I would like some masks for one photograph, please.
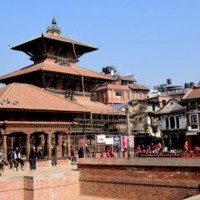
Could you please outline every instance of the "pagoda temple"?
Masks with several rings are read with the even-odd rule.
[[[109,77],[97,72],[79,67],[77,63],[82,55],[97,50],[97,48],[70,38],[67,38],[63,36],[59,27],[58,27],[55,19],[52,19],[52,26],[49,26],[45,34],[23,43],[12,47],[13,50],[21,51],[28,55],[33,62],[33,64],[11,73],[1,77],[0,82],[7,84],[15,82],[26,83],[32,84],[42,88],[53,90],[63,90],[65,93],[69,90],[75,92],[82,92],[83,94],[86,92],[91,92],[98,85],[102,84],[106,82],[112,82],[114,78]]]
[[[0,77],[0,82],[7,85],[0,89],[0,146],[3,150],[5,159],[7,159],[7,152],[18,147],[22,150],[22,155],[26,156],[27,161],[31,147],[35,146],[37,150],[43,148],[45,153],[46,163],[48,165],[51,155],[52,146],[56,146],[58,157],[61,159],[67,159],[70,155],[70,146],[74,146],[75,150],[86,144],[90,146],[93,152],[97,153],[102,150],[95,141],[98,134],[114,135],[115,134],[125,134],[126,128],[126,117],[125,113],[105,104],[91,100],[96,88],[104,84],[108,84],[113,82],[113,77],[87,69],[78,66],[77,64],[81,56],[87,53],[97,50],[97,48],[88,44],[63,36],[59,27],[53,18],[51,26],[48,27],[46,32],[40,36],[28,41],[12,47],[13,50],[21,51],[28,55],[33,64]],[[63,144],[65,144],[67,154],[62,151]]]

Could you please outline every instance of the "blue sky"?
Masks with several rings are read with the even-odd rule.
[[[29,40],[45,32],[53,17],[55,17],[64,35],[95,46],[99,47],[99,50],[85,55],[80,58],[79,64],[80,66],[101,72],[102,68],[109,65],[115,65],[120,75],[126,75],[133,74],[139,84],[145,85],[151,88],[156,85],[165,83],[167,78],[171,78],[174,85],[184,85],[185,82],[193,82],[198,83],[200,79],[200,0],[55,0],[36,0],[32,1],[22,0],[15,1],[11,0],[1,2],[0,12],[1,26],[0,57],[0,75],[3,75],[31,64],[28,56],[23,53],[11,50],[10,47]]]

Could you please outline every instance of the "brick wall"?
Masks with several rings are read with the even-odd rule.
[[[65,200],[68,196],[72,196],[76,195],[76,197],[79,193],[79,191],[78,174],[74,175],[66,173],[62,173],[59,172],[52,174],[36,174],[32,176],[30,175],[25,176],[5,177],[1,177],[0,182],[0,199],[3,200],[11,199],[24,200],[56,200],[54,199],[61,200]]]
[[[1,177],[0,182],[0,199],[2,200],[13,199],[13,197],[16,197],[17,200],[24,200],[24,181],[23,177],[17,177],[19,178],[14,177],[10,178],[8,183],[8,179],[3,177]]]
[[[190,159],[174,158],[170,159],[156,158],[139,158],[127,160],[128,159],[104,158],[92,160],[93,159],[82,160],[78,163],[80,174],[79,180],[80,182],[80,195],[87,195],[118,198],[121,199],[144,200],[152,200],[150,199],[159,200],[178,200],[197,194],[197,187],[200,182],[200,159]]]

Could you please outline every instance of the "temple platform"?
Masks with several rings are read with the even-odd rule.
[[[0,178],[0,199],[4,200],[11,199],[14,197],[19,200],[42,200],[46,199],[51,200],[62,200],[66,199],[79,200],[117,200],[121,199],[144,200],[149,199],[160,200],[180,200],[197,194],[197,187],[200,182],[200,159],[188,158],[152,158],[133,158],[129,159],[125,158],[86,158],[78,160],[78,165],[72,165],[69,163],[63,165],[59,165],[55,167],[45,167],[40,166],[37,170],[30,171],[28,167],[23,171],[19,169],[17,172],[5,171]]]

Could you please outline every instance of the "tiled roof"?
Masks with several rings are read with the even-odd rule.
[[[76,99],[78,103],[83,105],[90,109],[92,113],[97,114],[105,114],[110,115],[108,114],[113,115],[111,114],[119,115],[117,114],[121,115],[125,115],[126,114],[122,111],[120,111],[108,105],[106,105],[102,103],[94,101],[92,101],[91,102],[90,97],[82,97],[78,96],[80,97],[76,97]]]
[[[133,83],[135,84],[129,84],[129,87],[133,90],[142,90],[149,91],[149,89],[145,86],[137,84]]]
[[[111,84],[106,84],[102,86],[101,86],[96,89],[97,91],[100,90],[106,89],[109,90],[113,90],[111,89],[116,90],[130,90],[128,86],[126,85]]]
[[[38,71],[47,71],[65,74],[67,74],[79,76],[90,77],[107,80],[113,80],[113,79],[103,75],[104,74],[99,73],[95,71],[79,67],[78,66],[74,64],[70,64],[70,66],[63,66],[51,61],[47,60],[38,64],[34,64],[21,69],[0,77],[0,81],[13,77],[22,75]]]
[[[71,38],[66,37],[62,35],[56,35],[49,33],[45,33],[40,36],[34,38],[23,43],[13,46],[12,49],[16,50],[21,48],[19,47],[26,45],[28,43],[30,43],[36,40],[40,40],[41,38],[45,38],[54,40],[63,42],[73,44],[82,46],[87,47],[94,50],[97,50],[98,48],[88,44],[81,42]]]
[[[11,109],[22,110],[20,109],[27,110],[47,111],[66,112],[84,112],[88,113],[89,111],[90,110],[76,102],[60,97],[52,93],[38,87],[32,85],[26,84],[16,83],[12,83],[5,87],[0,89],[0,109]]]
[[[166,105],[159,109],[156,113],[157,114],[166,114],[170,113],[181,112],[185,111],[186,108],[184,106],[180,105],[178,101],[174,99],[170,99],[166,104]]]
[[[124,81],[129,81],[136,82],[136,79],[131,75],[127,76],[120,76],[120,79]]]
[[[191,89],[183,96],[182,100],[183,98],[183,100],[192,99],[196,99],[200,98],[200,87],[195,87]]]
[[[70,66],[74,72],[78,73],[79,75],[83,75],[85,77],[90,77],[97,78],[101,79],[108,80],[112,81],[113,79],[112,77],[108,77],[102,74],[95,71],[86,69],[81,67],[79,67],[75,64],[70,64]]]
[[[158,103],[163,101],[163,100],[167,101],[171,99],[172,99],[172,97],[167,95],[160,95],[146,99],[145,100],[145,101],[152,102],[158,102]]]

